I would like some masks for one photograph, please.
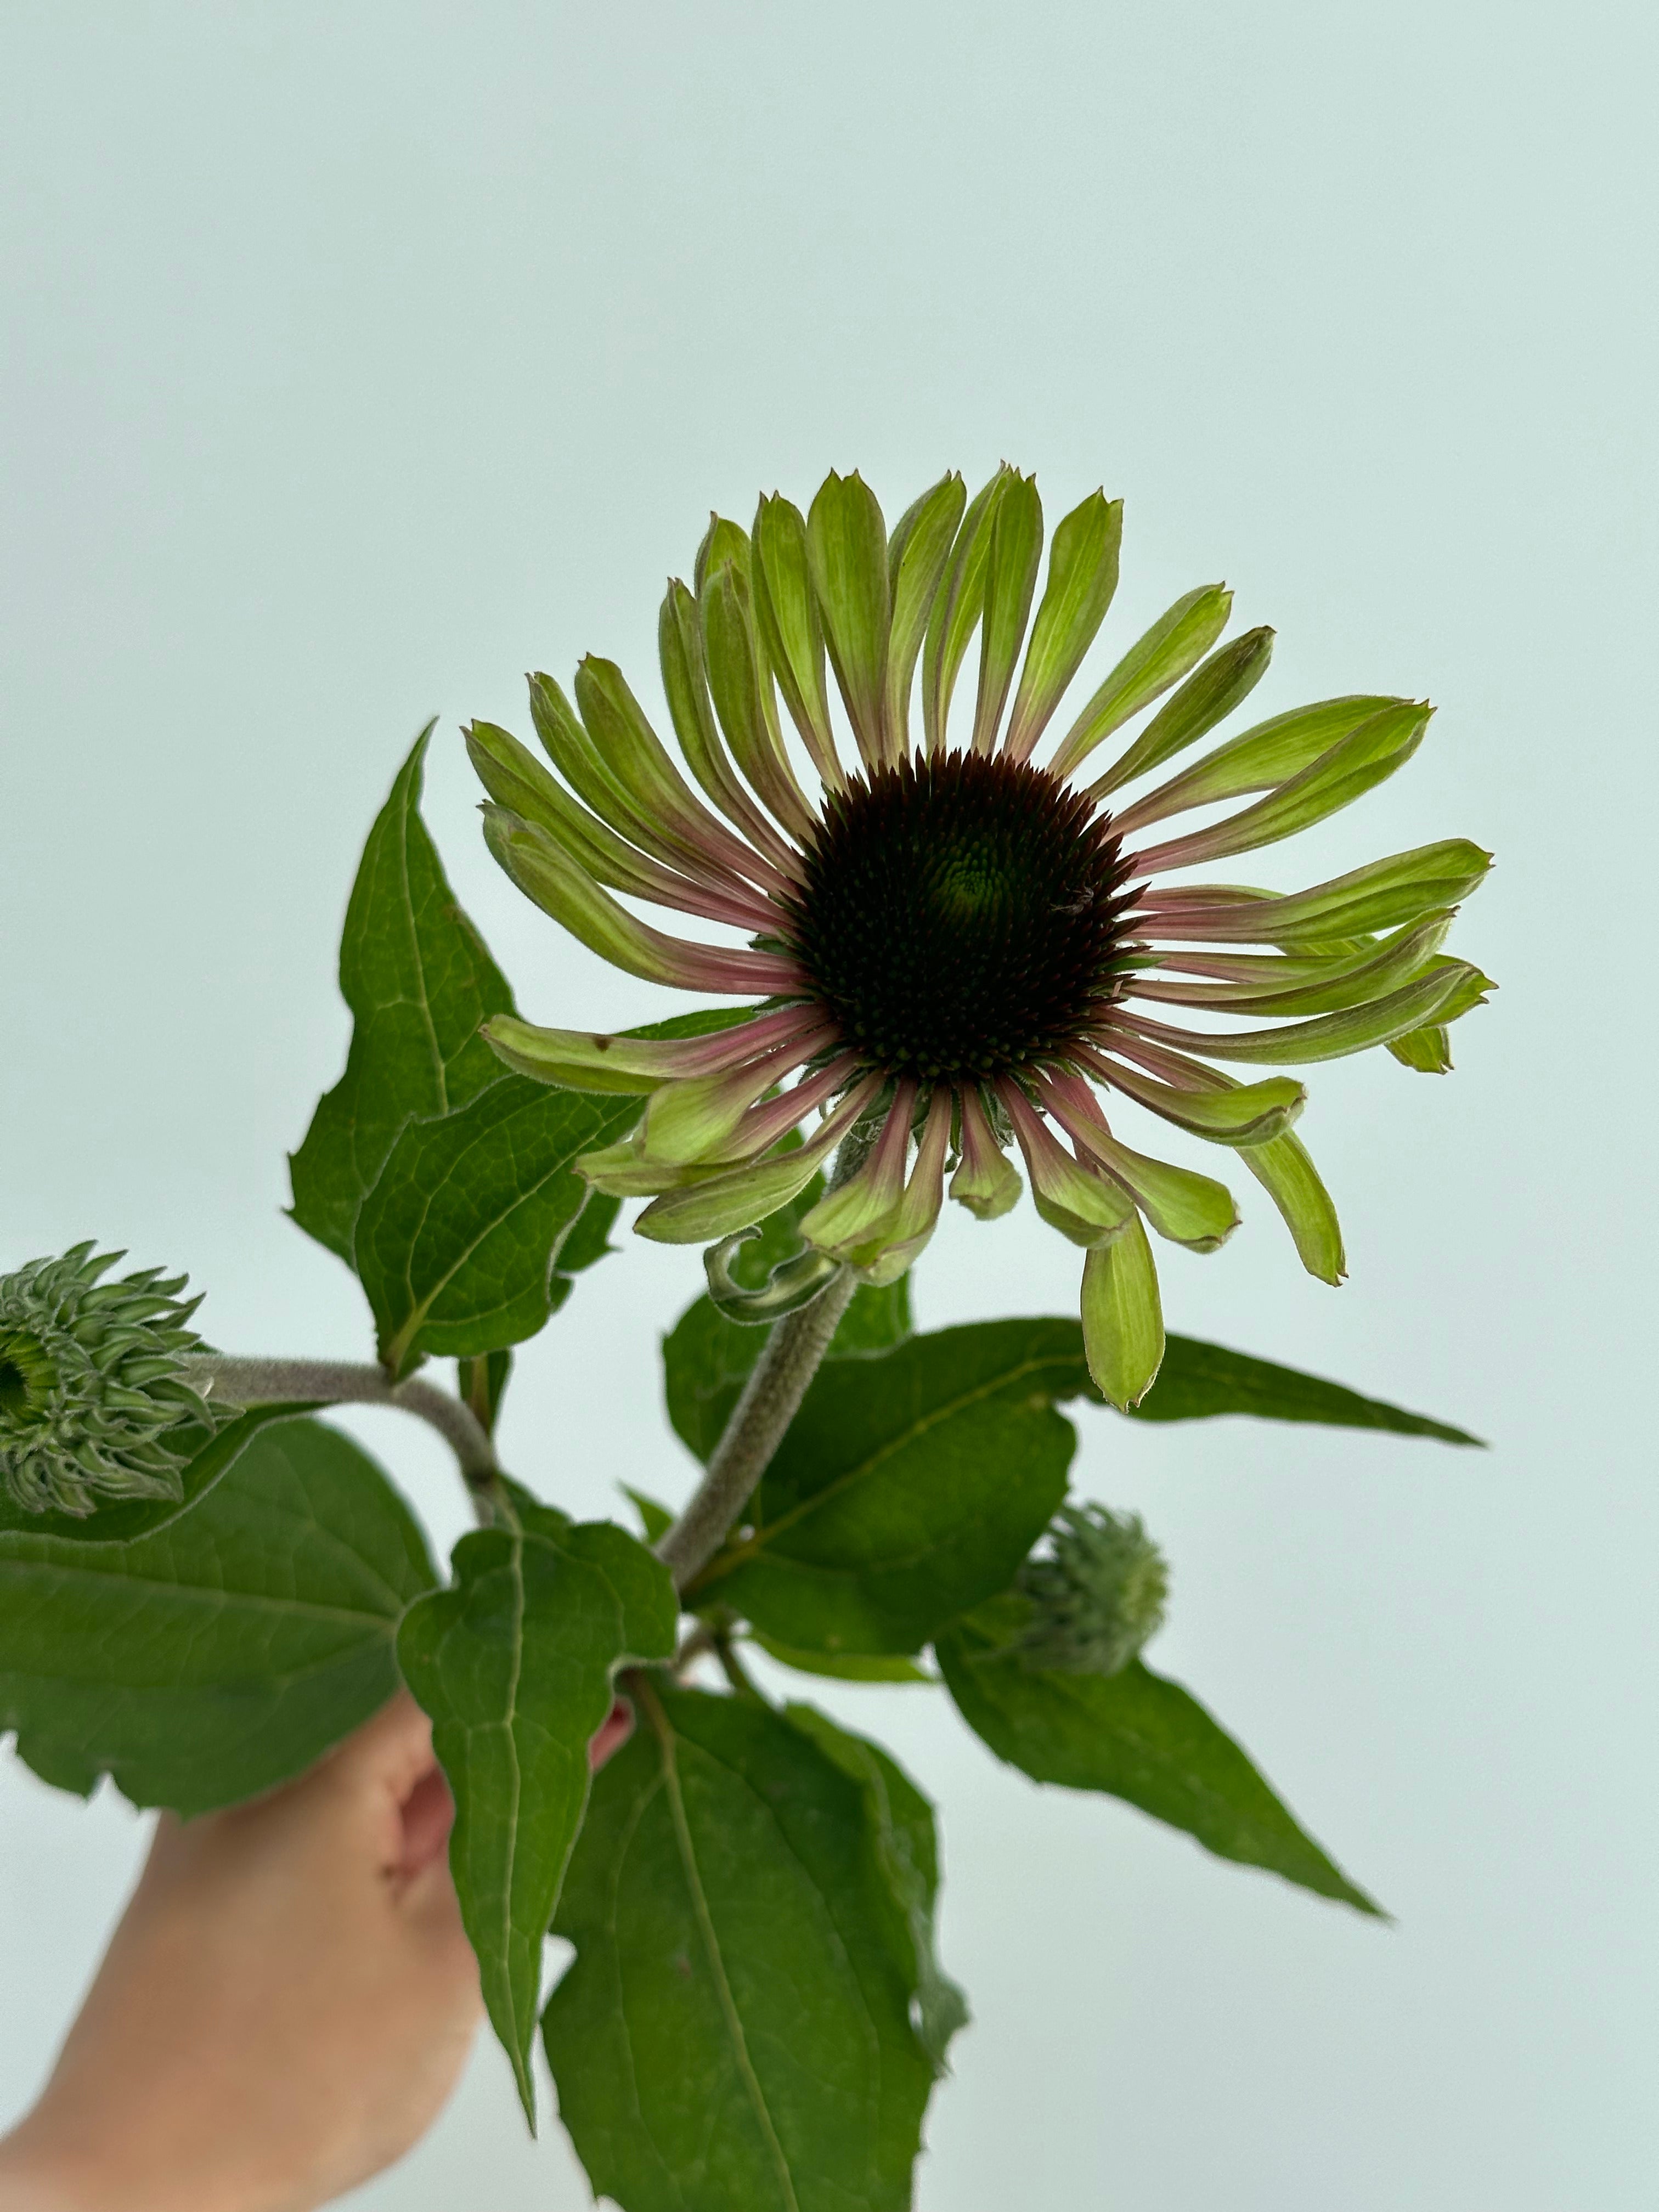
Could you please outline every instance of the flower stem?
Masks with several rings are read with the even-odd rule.
[[[824,1355],[858,1285],[854,1269],[843,1264],[816,1298],[776,1322],[709,1462],[702,1481],[684,1512],[656,1546],[658,1556],[672,1570],[677,1587],[684,1589],[719,1549],[775,1453]]]
[[[296,1359],[240,1358],[203,1354],[185,1363],[191,1380],[209,1387],[219,1402],[241,1406],[276,1402],[382,1405],[413,1413],[439,1431],[452,1448],[481,1521],[487,1524],[495,1518],[494,1504],[502,1472],[489,1436],[471,1409],[459,1398],[417,1377],[394,1384],[379,1366],[365,1364]]]

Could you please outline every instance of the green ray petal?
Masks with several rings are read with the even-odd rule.
[[[1132,646],[1100,685],[1072,727],[1049,764],[1054,775],[1066,776],[1107,737],[1191,671],[1218,637],[1228,619],[1233,596],[1223,584],[1199,587],[1179,599]]]
[[[1139,1402],[1155,1379],[1164,1355],[1164,1334],[1156,1265],[1146,1232],[1137,1215],[1121,1237],[1089,1251],[1085,1259],[1080,1305],[1085,1347],[1091,1374],[1111,1404],[1123,1411]]]

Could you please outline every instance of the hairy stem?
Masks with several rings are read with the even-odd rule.
[[[365,1364],[296,1359],[240,1358],[203,1354],[185,1362],[190,1378],[222,1403],[246,1406],[259,1403],[356,1403],[392,1407],[421,1418],[441,1434],[453,1449],[482,1521],[493,1519],[493,1499],[501,1472],[490,1437],[471,1408],[456,1396],[417,1377],[393,1384],[379,1366]]]
[[[822,1361],[858,1284],[855,1270],[843,1264],[817,1297],[776,1323],[748,1380],[693,1499],[656,1547],[657,1554],[672,1571],[677,1586],[683,1589],[718,1550],[763,1474]]]

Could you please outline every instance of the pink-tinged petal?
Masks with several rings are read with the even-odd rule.
[[[820,1019],[813,1007],[796,1004],[690,1039],[659,1040],[539,1027],[505,1014],[490,1018],[481,1032],[501,1060],[518,1073],[565,1088],[647,1096],[659,1085],[718,1073],[808,1034]]]
[[[1059,1143],[1045,1121],[1012,1079],[998,1084],[997,1094],[1009,1116],[1026,1163],[1034,1203],[1043,1219],[1076,1243],[1090,1248],[1121,1235],[1136,1217],[1133,1201],[1116,1182],[1077,1159]]]
[[[643,1149],[647,1158],[686,1162],[718,1156],[737,1129],[745,1112],[777,1083],[833,1040],[834,1030],[822,1026],[738,1067],[664,1085],[653,1094],[643,1124]]]
[[[1041,1088],[1045,1108],[1092,1159],[1129,1192],[1153,1228],[1164,1237],[1201,1254],[1218,1250],[1239,1224],[1239,1216],[1231,1192],[1217,1180],[1133,1151],[1114,1137],[1090,1088],[1079,1077],[1060,1075],[1043,1079]]]
[[[575,685],[577,704],[599,753],[630,798],[693,856],[701,856],[713,866],[738,872],[772,892],[788,889],[775,868],[696,799],[674,765],[615,663],[590,654],[579,665]]]
[[[653,1241],[674,1243],[702,1243],[728,1236],[769,1217],[800,1192],[880,1088],[880,1079],[872,1077],[852,1091],[810,1140],[794,1150],[764,1158],[664,1194],[649,1206],[635,1225],[635,1232]]]
[[[948,1088],[935,1090],[912,1170],[897,1210],[886,1228],[879,1251],[861,1262],[866,1279],[878,1287],[896,1281],[908,1270],[932,1238],[944,1200],[944,1166],[949,1148],[953,1114],[953,1099]]]
[[[644,805],[625,786],[557,684],[544,673],[530,678],[530,700],[537,733],[554,765],[593,811],[642,851],[673,870],[714,887],[728,888],[747,880],[766,896],[787,895],[791,879],[754,854],[743,865],[729,865],[713,858],[703,842],[679,833],[664,814]]]
[[[1144,1229],[1136,1216],[1123,1236],[1089,1252],[1085,1261],[1080,1304],[1085,1353],[1091,1376],[1110,1403],[1123,1411],[1139,1402],[1152,1385],[1161,1365],[1165,1340],[1156,1266]]]
[[[770,933],[777,925],[777,908],[737,877],[723,875],[716,885],[688,878],[647,855],[578,803],[510,732],[479,721],[464,732],[471,761],[492,800],[547,831],[597,883],[671,908],[755,933]]]
[[[613,964],[650,981],[696,990],[778,995],[801,991],[806,980],[795,964],[775,954],[685,944],[639,921],[588,877],[546,833],[497,807],[485,807],[485,838],[497,862],[526,895],[586,945]]]
[[[903,1194],[912,1119],[919,1086],[908,1078],[899,1083],[880,1133],[862,1164],[851,1177],[824,1196],[800,1223],[801,1234],[808,1243],[860,1266],[878,1255],[883,1230],[897,1211]]]
[[[959,1095],[961,1122],[961,1160],[950,1184],[951,1199],[965,1206],[981,1221],[998,1218],[1016,1205],[1024,1186],[1018,1173],[1000,1147],[976,1088],[964,1088]]]
[[[1366,1004],[1284,1024],[1281,1028],[1230,1033],[1191,1032],[1118,1008],[1114,1024],[1151,1042],[1210,1058],[1274,1065],[1347,1056],[1431,1024],[1450,1021],[1483,1002],[1491,981],[1468,963],[1449,960],[1437,964],[1425,975]]]
[[[659,617],[659,656],[665,695],[681,750],[697,781],[713,802],[790,882],[800,876],[800,856],[744,785],[719,733],[708,685],[702,614],[695,597],[681,580],[672,579]]]
[[[1084,1047],[1074,1057],[1098,1079],[1187,1133],[1240,1150],[1266,1143],[1284,1133],[1302,1111],[1307,1097],[1304,1087],[1289,1078],[1273,1078],[1220,1094],[1206,1080],[1213,1073],[1176,1054],[1143,1046],[1139,1041],[1120,1031],[1109,1038],[1113,1059]]]
[[[722,1160],[733,1163],[758,1157],[854,1079],[860,1064],[853,1054],[842,1054],[791,1089],[749,1109],[720,1154]]]
[[[1203,863],[1255,849],[1296,834],[1351,803],[1402,767],[1420,744],[1433,709],[1409,702],[1374,714],[1299,772],[1287,778],[1265,798],[1223,821],[1147,850],[1136,856],[1136,872],[1152,874]]]
[[[775,690],[772,672],[758,649],[749,581],[736,559],[715,561],[699,580],[698,600],[702,611],[708,679],[720,723],[732,757],[757,796],[791,836],[803,842],[812,837],[818,821],[796,777],[778,726]]]

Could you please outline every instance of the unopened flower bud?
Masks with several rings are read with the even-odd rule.
[[[1062,1506],[1046,1534],[1047,1552],[1034,1553],[1019,1572],[1017,1586],[1033,1605],[1032,1620],[1018,1647],[1024,1664],[1036,1670],[1113,1674],[1128,1664],[1164,1624],[1169,1579],[1166,1562],[1136,1514],[1116,1515],[1102,1505]]]
[[[0,1279],[0,1484],[25,1510],[87,1516],[106,1499],[182,1497],[180,1474],[189,1453],[179,1447],[184,1425],[212,1420],[205,1400],[186,1376],[185,1361],[200,1340],[185,1325],[200,1300],[179,1301],[185,1277],[164,1278],[156,1267],[100,1283],[122,1254],[97,1255],[88,1242],[57,1258],[38,1259]]]

